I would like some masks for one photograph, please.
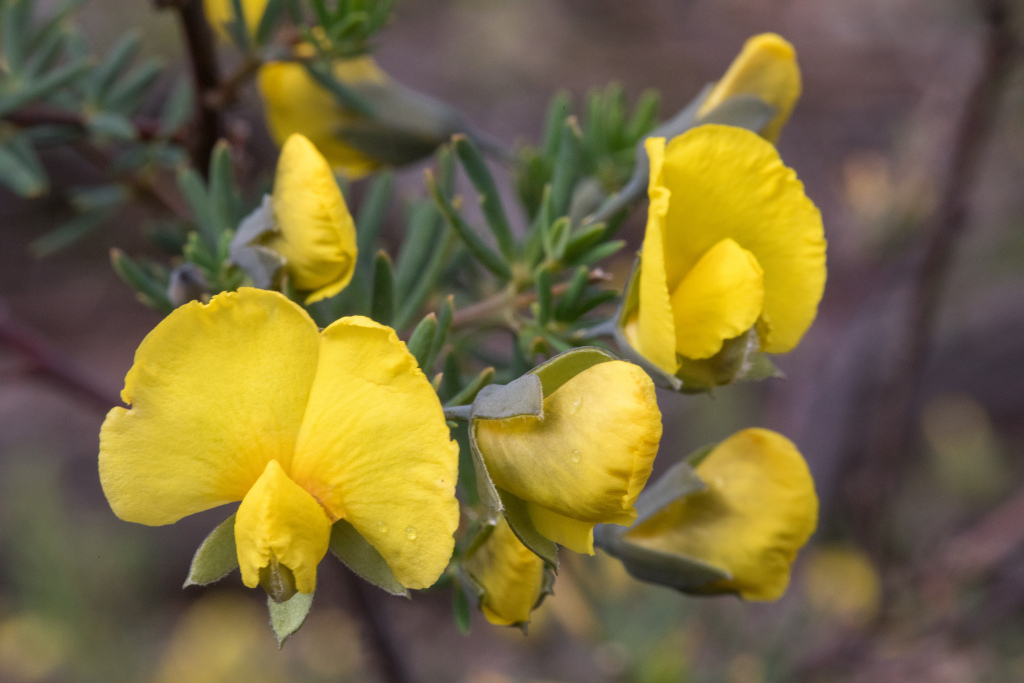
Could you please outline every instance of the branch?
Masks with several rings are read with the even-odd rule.
[[[36,369],[58,383],[70,389],[104,412],[122,403],[119,396],[96,384],[86,371],[79,365],[66,357],[37,331],[17,320],[7,307],[0,303],[0,341],[8,345],[31,361]]]
[[[192,152],[194,166],[205,176],[208,171],[212,151],[223,130],[220,110],[209,101],[208,94],[217,92],[220,87],[219,70],[212,32],[205,18],[202,0],[181,0],[173,5],[177,10],[185,37],[196,91],[197,120],[196,137],[194,141]]]
[[[2,118],[20,127],[26,127],[46,125],[58,125],[70,127],[80,131],[85,132],[88,128],[87,122],[84,116],[76,112],[66,111],[43,105],[31,105],[6,115]],[[139,139],[145,141],[151,141],[160,137],[160,124],[158,120],[147,118],[137,118],[132,121]],[[183,137],[180,132],[172,136],[167,140],[180,144],[184,143]]]
[[[352,605],[360,619],[368,630],[369,644],[378,662],[383,679],[387,683],[412,683],[415,679],[395,646],[394,638],[379,606],[373,606],[371,592],[375,590],[362,580],[347,572],[345,577],[352,600]]]

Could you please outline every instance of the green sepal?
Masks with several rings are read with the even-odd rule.
[[[614,355],[597,347],[578,347],[562,353],[530,371],[530,374],[536,375],[541,381],[544,396],[547,397],[571,379],[590,367],[608,361],[618,360]]]
[[[233,514],[211,531],[198,548],[193,558],[188,575],[184,583],[183,588],[195,585],[207,585],[220,580],[239,566],[234,531],[236,515]]]
[[[475,430],[475,422],[471,417],[468,428],[468,438],[472,460],[474,477],[476,484],[476,492],[479,502],[485,507],[485,522],[491,525],[496,523],[503,509],[502,500],[490,476],[482,455],[477,445]]]
[[[727,592],[713,588],[719,582],[728,581],[733,578],[731,574],[719,568],[689,557],[654,550],[631,543],[612,525],[601,524],[595,527],[595,544],[620,561],[629,574],[641,581],[663,585],[687,593],[703,595]]]
[[[394,283],[394,277],[391,259],[385,251],[379,250],[374,261],[373,278],[373,285],[371,311],[371,319],[385,325],[390,325],[393,321],[395,310]]]
[[[558,566],[557,547],[555,543],[541,534],[535,527],[530,516],[526,502],[505,490],[497,489],[504,511],[504,516],[510,527],[523,545],[540,557],[545,563],[556,571]]]
[[[283,647],[284,642],[302,626],[311,609],[314,593],[297,593],[284,602],[276,602],[268,597],[268,608],[271,626],[278,641],[279,649]]]
[[[471,419],[504,419],[527,415],[543,418],[543,393],[542,381],[537,375],[527,374],[505,385],[489,385],[481,389],[473,403],[471,413]]]
[[[263,289],[270,288],[280,270],[285,264],[284,257],[261,244],[264,239],[278,230],[273,211],[272,199],[270,195],[265,195],[259,207],[242,220],[230,243],[229,254],[231,261],[241,268],[251,279],[255,287]]]
[[[732,95],[696,121],[696,125],[713,124],[719,124],[743,128],[759,134],[773,119],[777,110],[759,97],[748,94]]]
[[[437,328],[437,316],[433,313],[428,313],[416,327],[412,333],[407,344],[408,349],[415,358],[420,367],[426,374],[431,368],[424,366],[427,359],[431,349],[435,332]]]
[[[329,547],[331,552],[352,571],[362,578],[390,594],[409,597],[409,592],[395,577],[390,567],[380,554],[350,523],[342,519],[332,525]]]
[[[706,484],[696,473],[688,459],[671,467],[655,482],[647,486],[638,498],[635,505],[638,515],[631,526],[636,526],[649,519],[666,506],[693,493],[706,489]],[[716,445],[708,447],[708,452]]]

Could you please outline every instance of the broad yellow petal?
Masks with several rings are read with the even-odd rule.
[[[532,522],[537,531],[550,540],[580,554],[594,554],[594,540],[593,535],[595,523],[579,520],[553,512],[539,505],[528,502],[527,507]]]
[[[734,591],[749,600],[772,600],[782,596],[788,584],[791,563],[816,527],[818,507],[813,481],[802,457],[792,442],[777,433],[762,429],[748,429],[737,433],[717,446],[696,469],[708,489],[671,503],[650,518],[626,533],[627,541],[656,550],[687,556],[723,569],[734,577],[713,587],[718,590]]]
[[[487,540],[463,565],[466,571],[484,591],[480,607],[488,621],[497,625],[511,625],[529,622],[531,612],[537,604],[543,588],[543,561],[519,541],[505,520],[501,519]]]
[[[324,154],[330,165],[351,179],[357,179],[376,171],[382,164],[343,142],[337,132],[356,115],[345,110],[331,93],[313,80],[302,64],[294,62],[273,62],[261,67],[258,76],[258,85],[265,107],[265,115],[270,133],[278,145],[282,145],[292,134],[299,133],[306,136]],[[384,83],[388,78],[370,56],[336,62],[333,75],[340,81],[347,84],[370,83]]]
[[[662,170],[665,152],[665,138],[650,138],[644,143],[650,161],[649,202],[648,217],[640,260],[641,265],[638,316],[636,330],[637,348],[647,359],[669,374],[675,374],[679,367],[675,355],[676,335],[670,301],[670,290],[667,282],[665,240],[666,219],[672,198],[670,189],[664,185]]]
[[[306,299],[307,304],[332,296],[342,290],[350,281],[354,272],[357,253],[355,225],[331,169],[324,158],[306,137],[296,133],[287,139],[278,162],[273,195],[273,210],[279,233],[266,245],[285,257],[287,271],[296,289],[313,292]]]
[[[780,354],[794,348],[815,317],[825,284],[825,243],[820,213],[805,193],[794,172],[783,164],[773,146],[755,134],[739,128],[707,124],[687,132],[668,143],[663,171],[665,186],[672,192],[666,219],[665,240],[667,287],[674,292],[687,274],[712,247],[727,237],[754,255],[764,273],[763,317],[769,324],[760,329],[762,350]],[[644,313],[641,297],[641,328]]]
[[[334,519],[345,518],[386,560],[399,582],[410,588],[423,588],[432,584],[446,568],[452,552],[460,509],[453,493],[457,477],[458,445],[451,439],[438,398],[415,361],[393,330],[361,316],[341,319],[323,331],[319,366],[290,470],[291,478],[316,497]]]
[[[475,424],[477,443],[495,484],[528,502],[536,503],[553,512],[582,521],[628,524],[637,516],[633,506],[650,473],[662,430],[653,384],[645,372],[637,366],[621,361],[611,361],[590,367],[571,379],[543,400],[543,417],[526,416],[497,420],[477,420]]]
[[[113,510],[121,519],[152,525],[168,524],[193,513],[243,498],[271,460],[289,464],[317,364],[319,343],[316,325],[301,308],[276,292],[246,288],[215,296],[207,306],[194,301],[175,310],[142,340],[121,396],[132,408],[113,408],[101,428],[99,466],[101,484]]]
[[[245,496],[237,512],[235,526],[235,539],[242,579],[246,586],[253,588],[259,585],[259,571],[275,561],[293,572],[297,591],[310,594],[315,589],[317,566],[326,553],[330,539],[331,523],[324,510],[311,495],[291,480],[275,459],[268,463],[264,472]]]
[[[698,116],[705,115],[733,95],[756,95],[776,109],[776,115],[760,134],[772,142],[777,140],[782,127],[788,119],[801,93],[801,77],[794,48],[790,43],[777,34],[765,33],[753,37],[747,40],[742,50],[732,63],[724,76],[716,85],[698,112]]]
[[[672,311],[675,319],[676,351],[683,356],[694,359],[709,358],[720,351],[725,340],[736,337],[754,326],[762,311],[764,297],[763,272],[755,256],[727,237],[708,250],[687,274],[672,295]]]

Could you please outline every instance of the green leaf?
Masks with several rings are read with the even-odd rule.
[[[236,515],[232,514],[206,537],[195,553],[184,586],[186,588],[193,585],[207,585],[220,580],[239,566],[236,547],[234,531]]]
[[[480,390],[472,406],[471,419],[502,419],[527,415],[541,417],[543,413],[543,386],[540,378],[533,374],[527,374],[505,385],[487,385]]]
[[[564,384],[574,377],[590,367],[607,361],[618,360],[614,355],[596,347],[578,347],[555,357],[530,371],[541,380],[544,397],[549,396]]]
[[[197,172],[191,168],[185,168],[178,173],[178,185],[191,209],[197,225],[207,248],[215,253],[219,244],[220,233],[218,220],[216,218],[205,184]]]
[[[562,90],[556,93],[549,104],[545,120],[544,132],[542,136],[543,146],[543,155],[550,159],[554,158],[559,148],[563,127],[570,111],[571,97],[567,91]]]
[[[625,128],[624,135],[628,144],[634,144],[655,128],[657,121],[660,102],[660,94],[655,90],[645,90],[641,95],[635,106],[633,114]]]
[[[606,230],[606,224],[602,223],[597,223],[582,227],[569,237],[564,250],[564,258],[567,263],[573,263],[580,257],[595,247],[602,239]]]
[[[249,36],[248,25],[242,0],[230,0],[230,4],[232,11],[232,19],[224,24],[224,28],[238,48],[244,53],[248,53],[251,49],[250,34]]]
[[[351,110],[355,113],[374,119],[376,113],[374,107],[365,98],[358,94],[351,88],[339,81],[334,75],[327,64],[319,63],[304,63],[307,73],[320,85],[328,90],[342,106]]]
[[[302,626],[312,606],[314,594],[297,593],[286,601],[279,603],[268,597],[268,608],[271,625],[279,644],[279,648],[283,647],[284,642]]]
[[[589,265],[599,262],[613,255],[622,249],[627,243],[623,240],[616,240],[598,245],[582,255],[577,259],[578,263]]]
[[[216,231],[218,236],[235,229],[238,225],[240,217],[241,200],[239,196],[235,181],[230,146],[226,140],[218,140],[212,151],[209,169],[209,183],[208,202],[211,214],[216,225]]]
[[[447,402],[445,406],[455,406],[466,405],[472,403],[481,390],[492,382],[494,377],[495,371],[494,367],[487,367],[480,371],[476,377],[460,391]]]
[[[504,258],[490,248],[473,228],[469,226],[447,198],[440,192],[432,175],[428,171],[427,176],[427,185],[441,212],[447,222],[458,234],[471,254],[500,280],[506,282],[511,279],[511,271],[509,265]]]
[[[453,590],[453,614],[457,629],[464,636],[469,634],[471,630],[471,619],[470,604],[460,580]]]
[[[445,299],[440,309],[437,325],[431,344],[430,350],[425,361],[425,367],[429,368],[433,368],[437,358],[448,339],[452,324],[454,313],[454,307],[453,296],[449,295]]]
[[[86,99],[93,104],[97,104],[102,101],[104,95],[132,60],[136,57],[141,46],[141,38],[137,31],[129,31],[118,40],[110,49],[105,56],[90,74],[86,86]]]
[[[285,9],[285,0],[269,0],[267,3],[255,33],[254,40],[257,45],[262,46],[266,44],[273,36],[275,30],[281,19]]]
[[[358,576],[393,595],[409,596],[408,590],[397,580],[388,564],[376,549],[345,519],[335,522],[332,526],[329,548],[333,554]]]
[[[0,145],[0,182],[21,197],[32,198],[41,196],[47,192],[49,187],[49,182],[30,145],[27,146],[32,158],[26,157],[26,149],[18,149],[15,140],[11,140],[7,146]]]
[[[542,326],[547,324],[551,318],[552,306],[552,278],[550,269],[546,268],[542,268],[538,271],[535,286],[538,298],[537,317],[537,322]]]
[[[163,70],[162,63],[158,60],[152,59],[144,62],[130,72],[113,86],[103,101],[106,108],[128,115],[134,114],[141,104],[149,89],[155,82]]]
[[[458,135],[453,138],[455,150],[473,186],[480,195],[481,210],[505,259],[511,262],[515,258],[516,244],[496,184],[479,149],[473,141],[463,135]]]
[[[437,328],[437,319],[434,313],[428,313],[421,321],[414,330],[410,337],[407,347],[412,355],[416,358],[417,362],[424,373],[429,373],[431,368],[424,366],[432,347],[434,335]]]
[[[126,117],[118,113],[107,111],[100,111],[88,118],[88,127],[91,133],[97,137],[115,140],[134,140],[137,136],[137,131],[133,123]]]
[[[546,564],[554,569],[558,568],[557,549],[556,544],[541,534],[535,527],[529,514],[526,502],[503,489],[497,489],[503,505],[505,517],[514,533],[525,546],[544,560]]]
[[[173,136],[187,121],[192,111],[193,104],[192,85],[185,79],[181,78],[177,80],[161,112],[159,123],[158,136],[165,138]]]
[[[31,34],[31,25],[32,13],[35,3],[28,0],[9,0],[5,3],[0,3],[0,37],[2,37],[3,57],[7,68],[14,73],[20,71],[22,63],[27,55],[27,47],[28,39]]]
[[[390,325],[394,317],[395,312],[394,279],[391,261],[386,251],[380,250],[377,254],[374,266],[371,314],[372,319],[384,325]]]
[[[434,289],[445,265],[445,260],[450,250],[453,237],[453,232],[449,225],[445,225],[421,276],[410,293],[401,304],[396,319],[395,328],[400,329],[405,328],[421,308]]]
[[[109,221],[119,211],[120,206],[110,206],[85,211],[64,223],[54,230],[36,239],[29,245],[29,249],[33,255],[40,258],[48,256],[77,242],[103,224]]]
[[[581,171],[582,134],[577,121],[575,117],[569,116],[565,122],[552,175],[551,186],[551,199],[554,215],[558,217],[567,215],[574,187]]]
[[[587,287],[589,282],[589,269],[585,266],[581,266],[576,269],[565,292],[560,299],[556,307],[554,315],[556,320],[566,322],[570,322],[576,318],[575,312],[576,306]]]
[[[399,299],[404,299],[408,295],[432,253],[441,224],[441,216],[433,202],[418,202],[413,206],[408,220],[406,232],[399,251],[395,271],[396,289]]]
[[[120,250],[115,248],[111,250],[111,262],[116,274],[130,287],[137,292],[142,302],[166,314],[171,312],[174,308],[169,299],[165,287],[153,279],[151,275]]]
[[[76,79],[90,67],[88,59],[81,59],[61,66],[30,82],[25,84],[19,89],[0,96],[0,116],[5,116],[10,113],[17,110],[33,101],[45,98]]]

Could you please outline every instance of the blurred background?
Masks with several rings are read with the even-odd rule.
[[[477,613],[470,637],[460,637],[452,621],[449,592],[416,594],[411,601],[372,594],[372,607],[387,623],[406,662],[420,680],[480,683],[607,681],[760,683],[798,681],[1014,682],[1024,680],[1024,177],[1024,88],[1019,71],[1011,71],[988,137],[969,130],[980,157],[979,174],[951,187],[965,135],[960,120],[985,67],[986,28],[971,1],[942,0],[398,0],[394,23],[382,36],[377,60],[398,80],[457,106],[479,127],[508,145],[538,139],[548,98],[563,87],[579,102],[588,89],[619,81],[633,98],[649,87],[663,93],[661,116],[668,117],[723,72],[749,35],[775,30],[796,45],[805,92],[778,146],[824,214],[830,278],[817,322],[797,350],[777,360],[789,379],[721,388],[710,397],[660,394],[666,427],[659,469],[694,448],[748,426],[771,427],[794,439],[811,464],[822,505],[819,531],[797,561],[789,593],[776,604],[747,604],[733,598],[696,599],[631,580],[613,559],[565,554],[555,593],[536,614],[529,635],[489,626]],[[116,395],[137,345],[160,317],[134,299],[109,266],[110,247],[140,254],[152,249],[131,212],[71,248],[40,259],[27,246],[68,216],[57,199],[21,200],[0,188],[0,677],[0,681],[374,681],[379,675],[337,562],[322,562],[317,602],[305,627],[278,652],[259,592],[243,590],[237,574],[210,588],[180,590],[194,550],[224,512],[194,515],[171,527],[149,528],[117,521],[103,498],[96,471],[97,435],[108,403],[34,372],[40,360],[70,364],[101,394]],[[130,28],[142,32],[146,50],[182,73],[185,67],[177,22],[140,1],[92,0],[81,18],[91,45],[101,50]],[[926,354],[909,351],[919,268],[936,230],[947,229],[950,191],[967,203],[966,219],[940,274],[939,303]],[[248,141],[253,168],[271,168],[274,152],[251,90],[234,113],[233,134]],[[71,152],[56,150],[43,157],[56,185],[100,182],[97,171]],[[421,168],[398,176],[404,195],[423,195]],[[622,233],[638,247],[645,212],[639,210]],[[632,259],[632,248],[606,267],[623,279]],[[27,342],[53,353],[43,360],[24,351]],[[384,234],[399,237],[399,211]],[[906,429],[892,414],[908,409]]]

